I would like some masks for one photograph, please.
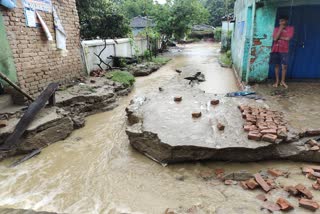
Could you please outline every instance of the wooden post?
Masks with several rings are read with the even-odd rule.
[[[14,83],[9,79],[0,71],[0,77],[15,89],[20,93],[23,95],[29,100],[33,102],[34,102],[34,99],[29,95],[21,89]]]

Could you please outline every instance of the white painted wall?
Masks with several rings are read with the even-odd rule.
[[[142,56],[147,49],[147,39],[137,38],[133,41],[135,42],[130,42],[130,38],[125,38],[123,39],[111,40],[106,40],[107,44],[107,48],[103,52],[100,57],[106,61],[104,62],[111,62],[107,57],[111,56],[128,57],[132,57],[136,55]],[[104,47],[104,40],[90,40],[81,42],[82,48],[82,54],[86,69],[88,75],[91,71],[99,68],[97,64],[100,62],[98,58],[95,54],[99,54]],[[106,68],[104,65],[101,67]]]

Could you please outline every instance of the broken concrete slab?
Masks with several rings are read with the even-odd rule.
[[[56,107],[50,108],[45,108],[37,115],[32,123],[28,127],[20,140],[22,141],[19,146],[8,151],[0,151],[0,160],[10,156],[21,154],[25,154],[37,149],[43,148],[50,144],[57,142],[66,138],[70,135],[73,130],[73,123],[67,112],[61,109]],[[14,117],[14,118],[9,119],[8,124],[5,128],[0,129],[0,145],[4,143],[5,139],[13,132],[16,125],[19,121],[19,118]]]
[[[244,122],[241,113],[237,107],[242,104],[260,107],[269,107],[262,103],[246,99],[217,96],[210,94],[206,94],[199,90],[189,87],[187,81],[176,79],[166,86],[164,91],[150,94],[146,97],[139,97],[132,100],[131,105],[127,108],[128,124],[126,131],[132,146],[139,151],[156,161],[164,164],[188,161],[206,160],[225,161],[238,161],[242,162],[267,160],[286,159],[300,161],[305,161],[320,162],[320,153],[306,148],[303,140],[294,142],[292,141],[299,139],[297,136],[291,137],[287,141],[283,140],[278,144],[271,143],[263,141],[259,142],[247,139],[247,134],[243,129]],[[223,133],[216,128],[219,121],[224,121],[225,129]],[[174,101],[174,97],[178,94],[183,97],[183,101],[177,105]],[[211,99],[220,99],[220,105],[216,106],[211,106]],[[194,112],[201,112],[202,117],[194,119],[190,116]]]

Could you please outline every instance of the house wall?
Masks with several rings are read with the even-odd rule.
[[[230,48],[230,44],[229,45],[228,42],[228,32],[232,32],[234,29],[234,23],[232,22],[226,21],[222,21],[222,27],[221,38],[222,50],[226,50],[228,48],[228,44],[229,46]],[[229,39],[229,44],[230,42],[230,41]]]
[[[248,72],[246,78],[246,82],[259,82],[264,81],[268,78],[269,70],[269,58],[271,50],[273,40],[272,36],[274,28],[277,10],[277,7],[270,5],[265,5],[264,7],[256,8],[254,22],[253,34],[252,39],[252,44],[250,49],[249,64]]]
[[[75,0],[51,0],[57,10],[63,26],[67,35],[67,51],[58,50],[56,46],[53,19],[52,13],[39,12],[46,23],[54,39],[53,41],[47,41],[45,34],[41,27],[33,28],[26,27],[26,21],[22,4],[20,0],[17,3],[17,8],[10,10],[0,6],[0,10],[2,14],[7,35],[10,44],[17,73],[17,77],[18,83],[22,89],[33,96],[38,95],[49,83],[57,81],[63,83],[81,75],[83,67],[80,54],[80,43],[79,20]]]
[[[245,60],[249,60],[247,54],[250,48],[251,44],[251,39],[250,26],[252,26],[253,20],[248,20],[248,12],[250,7],[254,7],[254,0],[237,0],[235,3],[235,29],[233,33],[232,40],[232,44],[231,46],[233,63],[234,67],[242,81],[246,81],[247,66],[246,65]]]
[[[267,1],[255,0],[237,0],[235,4],[235,11],[236,25],[232,40],[232,56],[235,70],[237,71],[242,81],[247,82],[261,82],[266,80],[269,75],[269,57],[273,40],[272,35],[276,20],[277,11],[278,7],[320,4],[319,0],[271,0]],[[252,17],[247,14],[251,7],[252,9]],[[252,30],[250,33],[250,22],[252,22]]]

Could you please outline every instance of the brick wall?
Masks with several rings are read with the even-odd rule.
[[[22,89],[34,96],[38,95],[49,83],[56,81],[63,83],[81,75],[83,70],[80,53],[80,41],[79,20],[75,0],[51,0],[57,10],[63,26],[67,35],[67,51],[61,51],[56,48],[55,34],[54,30],[53,17],[52,13],[39,12],[46,23],[53,37],[54,41],[48,41],[44,32],[41,27],[35,28],[31,28],[27,27],[23,8],[21,0],[17,0],[18,7],[12,10],[8,10],[0,6],[5,24],[9,42],[12,50],[17,73],[18,83]]]

